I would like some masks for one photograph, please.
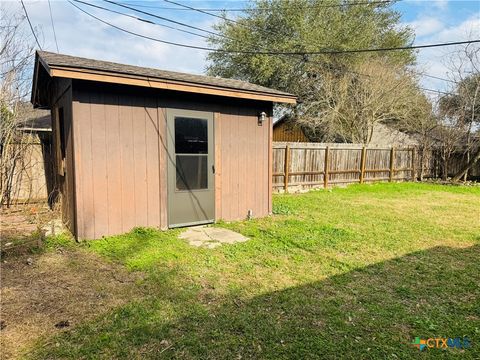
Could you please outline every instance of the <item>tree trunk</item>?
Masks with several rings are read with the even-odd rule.
[[[466,156],[466,160],[468,164],[470,161],[470,150],[468,150]],[[467,181],[468,175],[468,169],[467,170],[464,174],[463,179],[464,182]]]
[[[476,164],[476,162],[480,160],[480,146],[477,152],[467,164],[458,172],[455,175],[452,179],[453,182],[455,182],[459,180],[464,174]]]
[[[445,149],[444,151],[443,149],[444,153],[442,157],[443,162],[442,175],[442,180],[446,181],[448,178],[448,163],[449,159],[445,153]]]
[[[422,147],[421,152],[420,167],[420,171],[419,178],[421,182],[424,180],[425,162],[425,151],[424,147]]]

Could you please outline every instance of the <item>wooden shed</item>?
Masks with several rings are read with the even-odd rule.
[[[64,220],[77,239],[90,239],[127,232],[136,226],[158,227],[162,229],[213,222],[217,220],[234,220],[268,215],[271,211],[272,177],[272,103],[295,103],[296,99],[294,95],[236,80],[187,74],[119,64],[38,51],[36,57],[31,101],[34,106],[51,109],[58,182],[62,195]]]
[[[273,141],[278,142],[310,142],[310,139],[306,136],[305,132],[301,126],[297,124],[293,121],[289,120],[289,116],[285,115],[276,121],[273,125]]]

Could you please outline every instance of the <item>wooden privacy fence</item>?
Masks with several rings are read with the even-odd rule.
[[[416,149],[411,147],[396,148],[374,147],[368,147],[352,144],[291,143],[273,142],[273,186],[276,191],[283,190],[287,192],[291,190],[297,190],[323,186],[325,188],[332,185],[339,184],[359,183],[379,181],[390,181],[411,180],[416,178]]]

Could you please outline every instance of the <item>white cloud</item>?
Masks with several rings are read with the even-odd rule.
[[[404,24],[410,27],[414,30],[417,37],[421,37],[432,34],[442,29],[445,25],[440,19],[432,17],[423,17],[411,22]]]
[[[52,1],[51,3],[60,53],[128,64],[170,70],[200,74],[204,72],[206,51],[177,47],[134,36],[120,31],[98,21],[79,11],[67,2],[61,1]],[[198,46],[207,46],[205,39],[162,27],[146,23],[130,18],[91,8],[81,4],[77,4],[89,12],[120,27],[149,37]],[[25,2],[32,23],[37,30],[37,34],[44,50],[51,51],[56,51],[48,6],[45,1]],[[23,14],[23,10],[18,2],[8,1],[2,1],[2,7],[11,12]],[[207,29],[211,28],[212,22],[203,20],[190,22],[191,25]],[[26,22],[26,30],[30,31]]]
[[[431,5],[436,7],[440,10],[447,10],[449,5],[449,0],[436,0],[434,1],[430,1]]]
[[[453,46],[437,48],[431,48],[420,50],[418,54],[417,66],[419,70],[431,75],[443,78],[452,78],[451,70],[449,66],[449,60],[454,52],[458,51],[463,46]],[[422,43],[437,43],[450,42],[474,39],[479,37],[480,33],[480,18],[477,16],[473,16],[454,26],[447,26],[440,30],[422,38]],[[448,82],[425,77],[422,80],[423,87],[446,91],[450,90],[452,84]]]

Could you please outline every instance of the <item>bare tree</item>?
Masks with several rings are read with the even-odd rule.
[[[28,107],[23,106],[30,92],[32,67],[34,51],[34,42],[24,25],[25,18],[19,14],[12,14],[7,11],[2,11],[0,18],[0,113],[0,153],[1,157],[0,164],[0,181],[1,205],[10,206],[12,187],[15,174],[17,174],[22,163],[27,144],[31,141],[31,136],[16,131],[19,121],[26,118],[26,112],[31,111]]]
[[[396,125],[400,130],[413,135],[418,142],[417,151],[418,149],[419,160],[420,166],[418,176],[420,181],[424,181],[425,173],[428,164],[432,159],[432,153],[436,145],[439,141],[435,134],[438,130],[439,125],[438,121],[433,112],[431,104],[424,98],[417,98],[422,103],[418,105],[419,112],[419,116],[404,119]]]
[[[353,70],[345,71],[334,69],[312,69],[313,76],[305,76],[304,81],[307,85],[309,98],[308,106],[299,107],[298,122],[315,136],[327,141],[338,141],[368,144],[372,138],[375,126],[379,123],[412,123],[429,112],[431,107],[425,97],[416,85],[416,79],[403,67],[394,65],[384,60],[372,60],[355,66]]]
[[[452,181],[457,181],[463,177],[465,181],[469,171],[480,158],[479,134],[480,122],[480,47],[475,44],[470,44],[452,53],[447,59],[447,65],[450,70],[450,75],[454,84],[451,94],[442,97],[439,103],[439,113],[443,122],[446,122],[443,132],[446,137],[446,142],[444,146],[449,150],[453,146],[452,152],[462,150],[466,160],[466,164],[453,176]]]

